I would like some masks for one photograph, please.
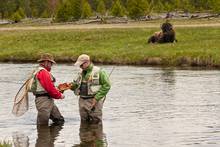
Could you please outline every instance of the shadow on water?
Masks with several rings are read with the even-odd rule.
[[[80,144],[76,144],[72,147],[107,147],[107,140],[105,134],[103,132],[103,125],[101,124],[95,124],[81,123],[79,131],[80,132],[79,134],[80,140]]]

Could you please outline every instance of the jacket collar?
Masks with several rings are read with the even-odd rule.
[[[51,70],[51,68],[46,67],[42,64],[39,65],[44,68],[48,71],[50,72]]]
[[[88,72],[92,70],[94,65],[92,63],[84,70],[82,71]]]

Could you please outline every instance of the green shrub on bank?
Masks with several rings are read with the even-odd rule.
[[[82,11],[81,6],[81,0],[69,0],[70,2],[70,7],[71,5],[70,9],[71,17],[74,19],[72,20],[77,20],[81,18]]]
[[[11,20],[16,23],[20,22],[21,20],[22,19],[26,17],[25,14],[24,10],[21,8],[19,8],[16,12],[11,15]]]
[[[2,142],[0,142],[0,147],[12,147],[12,144],[8,142],[4,141]]]
[[[16,12],[13,14],[12,13],[11,20],[16,23],[20,22],[22,18],[18,11]]]
[[[59,6],[55,19],[55,21],[59,22],[63,22],[67,21],[71,19],[70,7],[70,3],[68,1],[66,2],[65,2]]]
[[[96,11],[102,16],[104,16],[106,12],[106,9],[105,4],[103,0],[98,0],[97,10]]]
[[[111,11],[112,15],[117,17],[121,17],[125,15],[125,9],[121,4],[119,0],[116,0],[113,5]]]
[[[91,7],[87,1],[88,0],[83,0],[82,5],[82,16],[80,17],[85,18],[90,18],[88,17],[92,16],[92,11]]]
[[[148,3],[144,0],[128,0],[127,6],[128,16],[133,19],[138,19],[143,16],[145,16],[147,11],[148,11]]]

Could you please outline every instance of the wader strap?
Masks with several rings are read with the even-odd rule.
[[[50,95],[48,93],[44,93],[42,94],[35,94],[36,98],[40,97],[45,96],[49,98],[50,98]]]
[[[80,96],[80,98],[85,99],[91,99],[95,97],[93,96]]]

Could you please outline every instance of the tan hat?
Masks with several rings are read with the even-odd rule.
[[[88,61],[90,61],[90,57],[88,55],[84,54],[83,54],[81,55],[80,55],[74,65],[77,66],[79,66],[84,63]]]
[[[43,54],[42,54],[40,59],[37,61],[39,62],[45,61],[49,61],[53,63],[57,63],[54,61],[54,58],[51,54],[47,53]]]

